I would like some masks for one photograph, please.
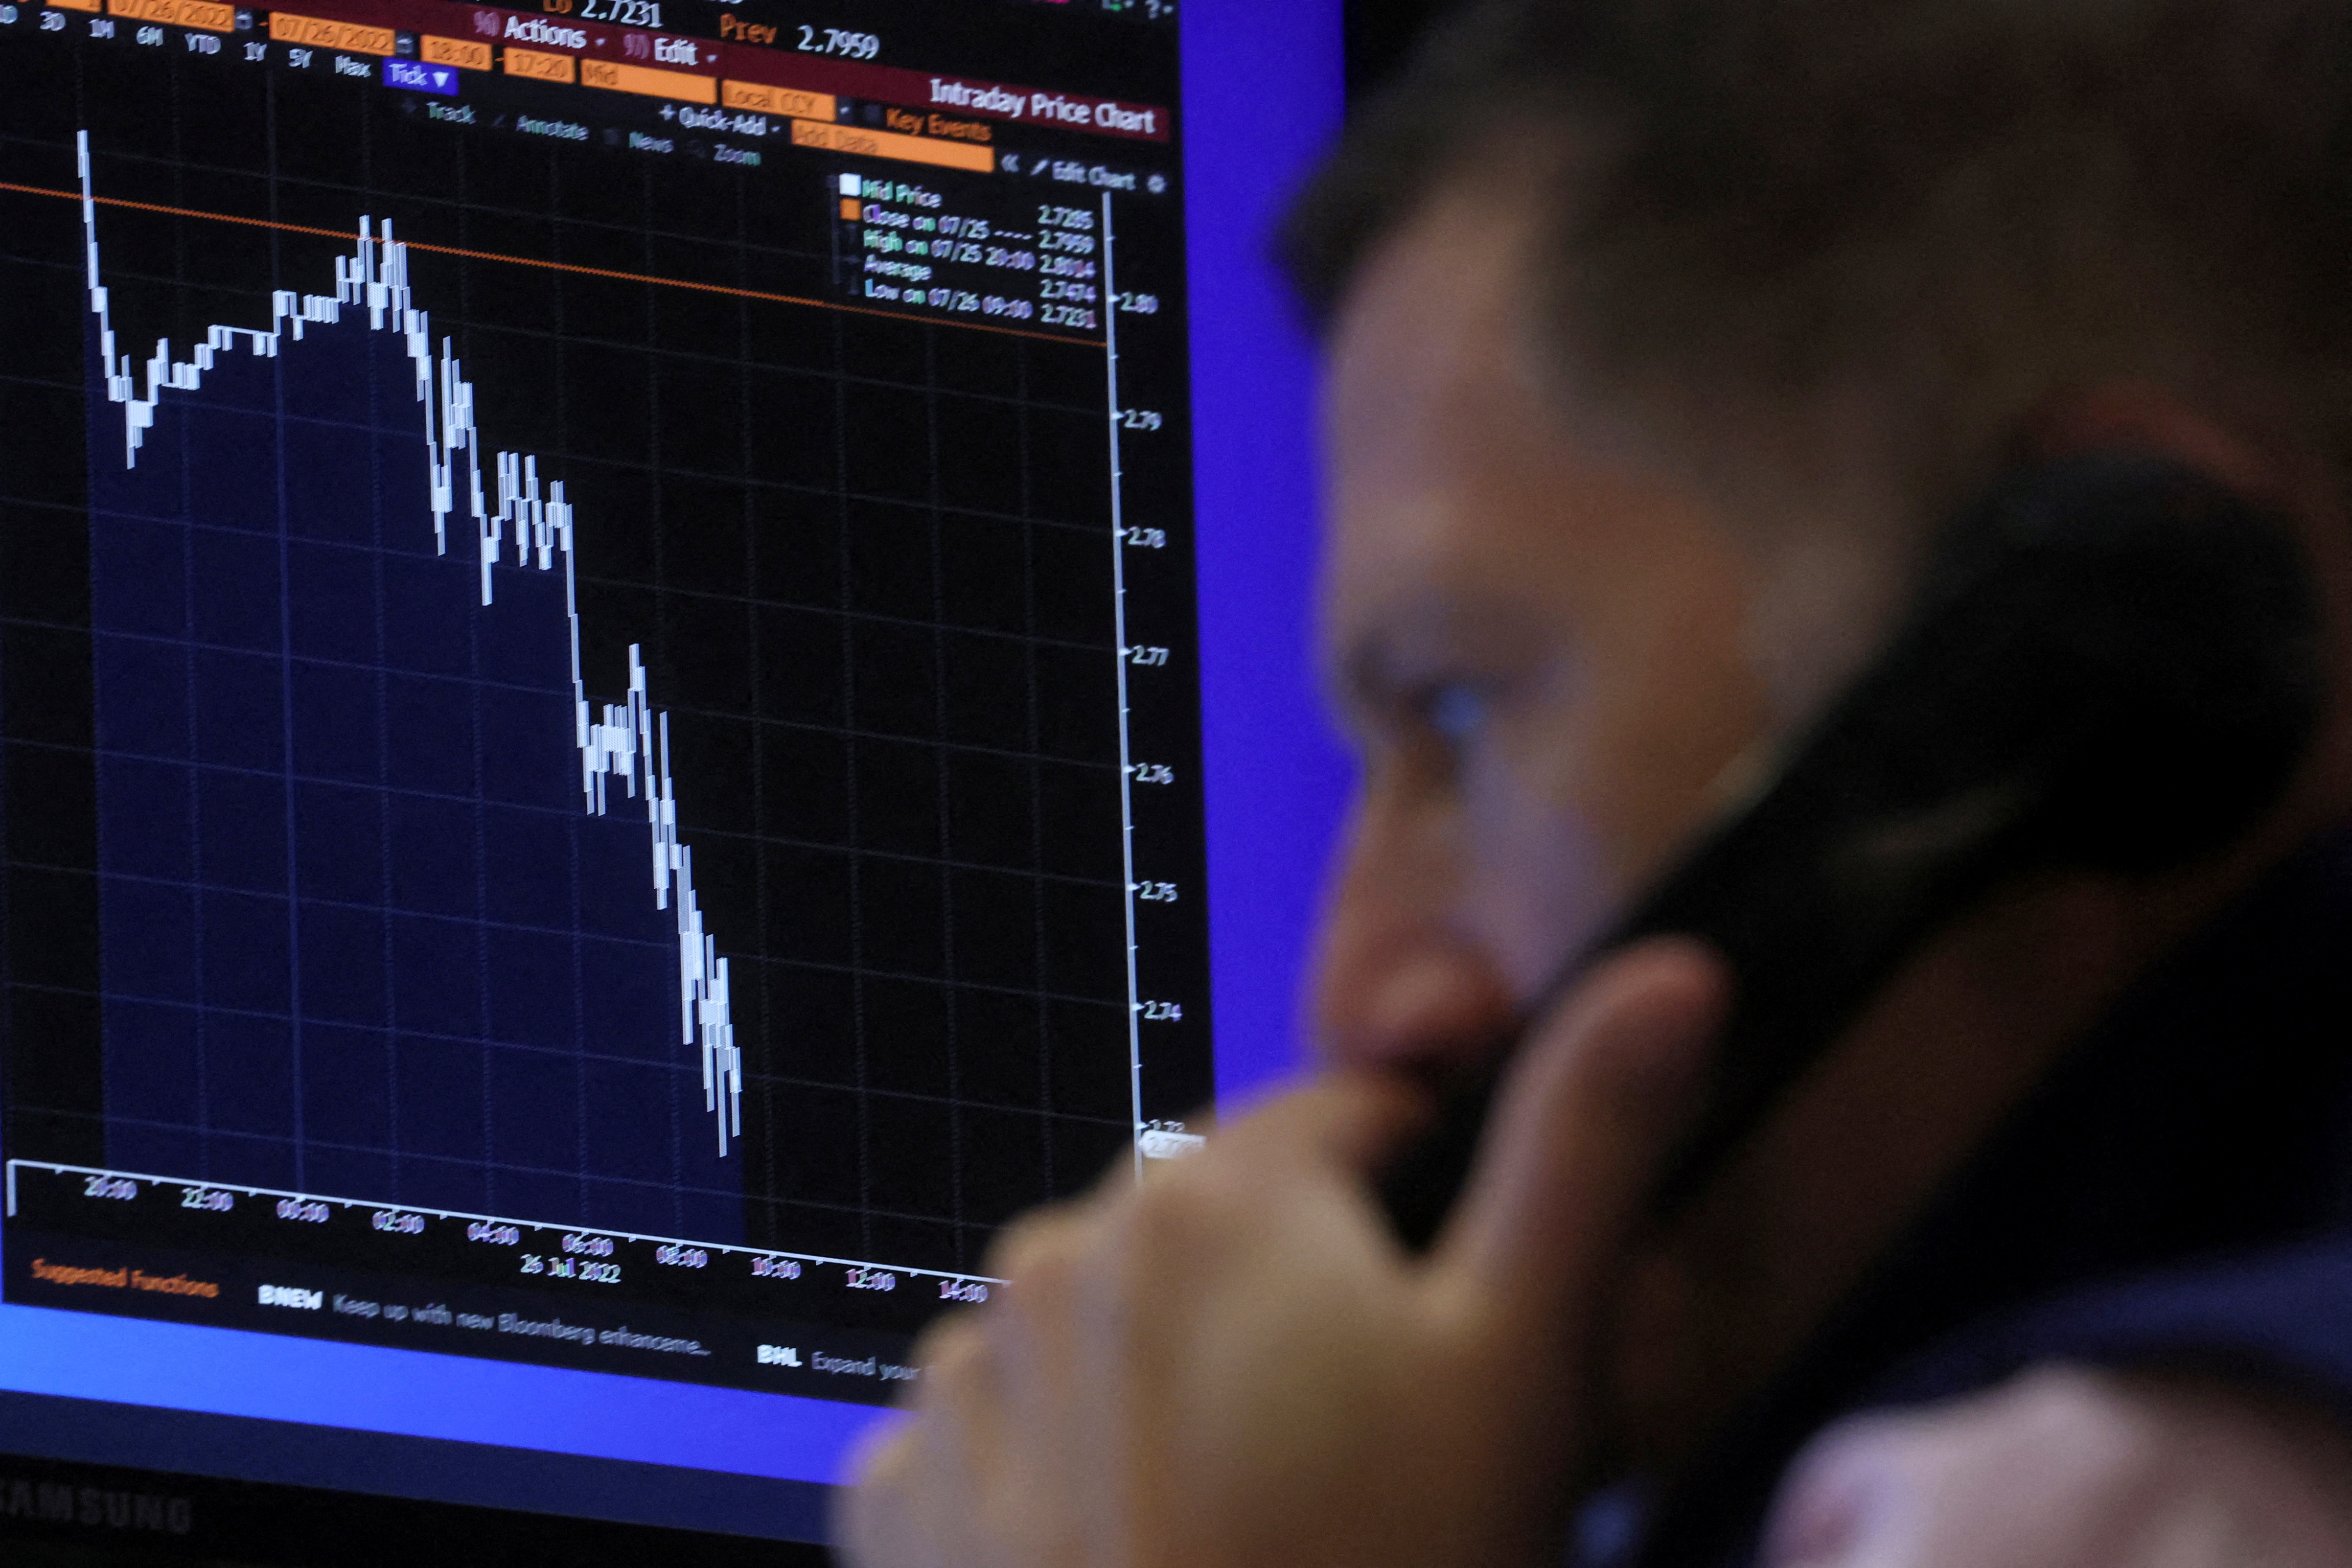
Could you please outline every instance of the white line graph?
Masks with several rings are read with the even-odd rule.
[[[627,700],[593,710],[583,682],[574,559],[574,512],[559,480],[542,486],[534,456],[499,450],[489,462],[497,504],[485,492],[482,441],[474,418],[474,393],[447,339],[434,350],[429,313],[415,308],[404,247],[394,236],[392,222],[360,218],[352,252],[336,258],[336,292],[325,296],[274,290],[268,329],[214,324],[186,360],[174,359],[169,339],[159,340],[142,368],[119,351],[100,263],[89,135],[77,132],[89,307],[97,324],[108,399],[124,409],[123,464],[133,468],[164,395],[197,392],[222,354],[238,352],[275,358],[312,326],[340,323],[346,310],[366,310],[370,331],[400,332],[415,370],[416,399],[422,410],[436,553],[449,552],[449,521],[461,508],[473,523],[482,605],[493,604],[493,572],[511,538],[516,568],[562,573],[571,644],[572,689],[583,810],[606,815],[611,784],[617,779],[626,797],[646,802],[655,907],[676,914],[680,1042],[698,1052],[707,1113],[714,1117],[719,1152],[726,1155],[741,1133],[742,1063],[732,1024],[729,964],[705,929],[693,882],[692,849],[679,841],[666,711],[653,708],[640,645],[630,645]]]

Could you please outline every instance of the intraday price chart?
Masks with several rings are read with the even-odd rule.
[[[299,13],[192,0],[50,0],[0,5],[0,1244],[7,1300],[862,1400],[893,1396],[910,1334],[939,1310],[987,1298],[986,1245],[1012,1213],[1188,1152],[1211,1086],[1174,8],[1153,0],[848,0],[819,13],[769,0],[540,0],[536,9],[433,0],[301,0]]]

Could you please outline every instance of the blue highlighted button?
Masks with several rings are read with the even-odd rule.
[[[383,63],[383,79],[386,86],[446,96],[457,94],[458,72],[455,67],[422,63],[386,57]]]

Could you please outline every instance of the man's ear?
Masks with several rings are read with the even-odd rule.
[[[2036,464],[2094,452],[2133,453],[2169,458],[2202,472],[2250,500],[2291,511],[2293,488],[2270,457],[2226,423],[2207,414],[2158,383],[2119,379],[2060,393],[2038,407],[2021,427],[2021,458]]]

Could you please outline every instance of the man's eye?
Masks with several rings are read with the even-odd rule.
[[[1436,684],[1424,693],[1421,705],[1425,722],[1451,748],[1459,753],[1474,744],[1489,719],[1490,695],[1483,687],[1470,682],[1457,681]]]

